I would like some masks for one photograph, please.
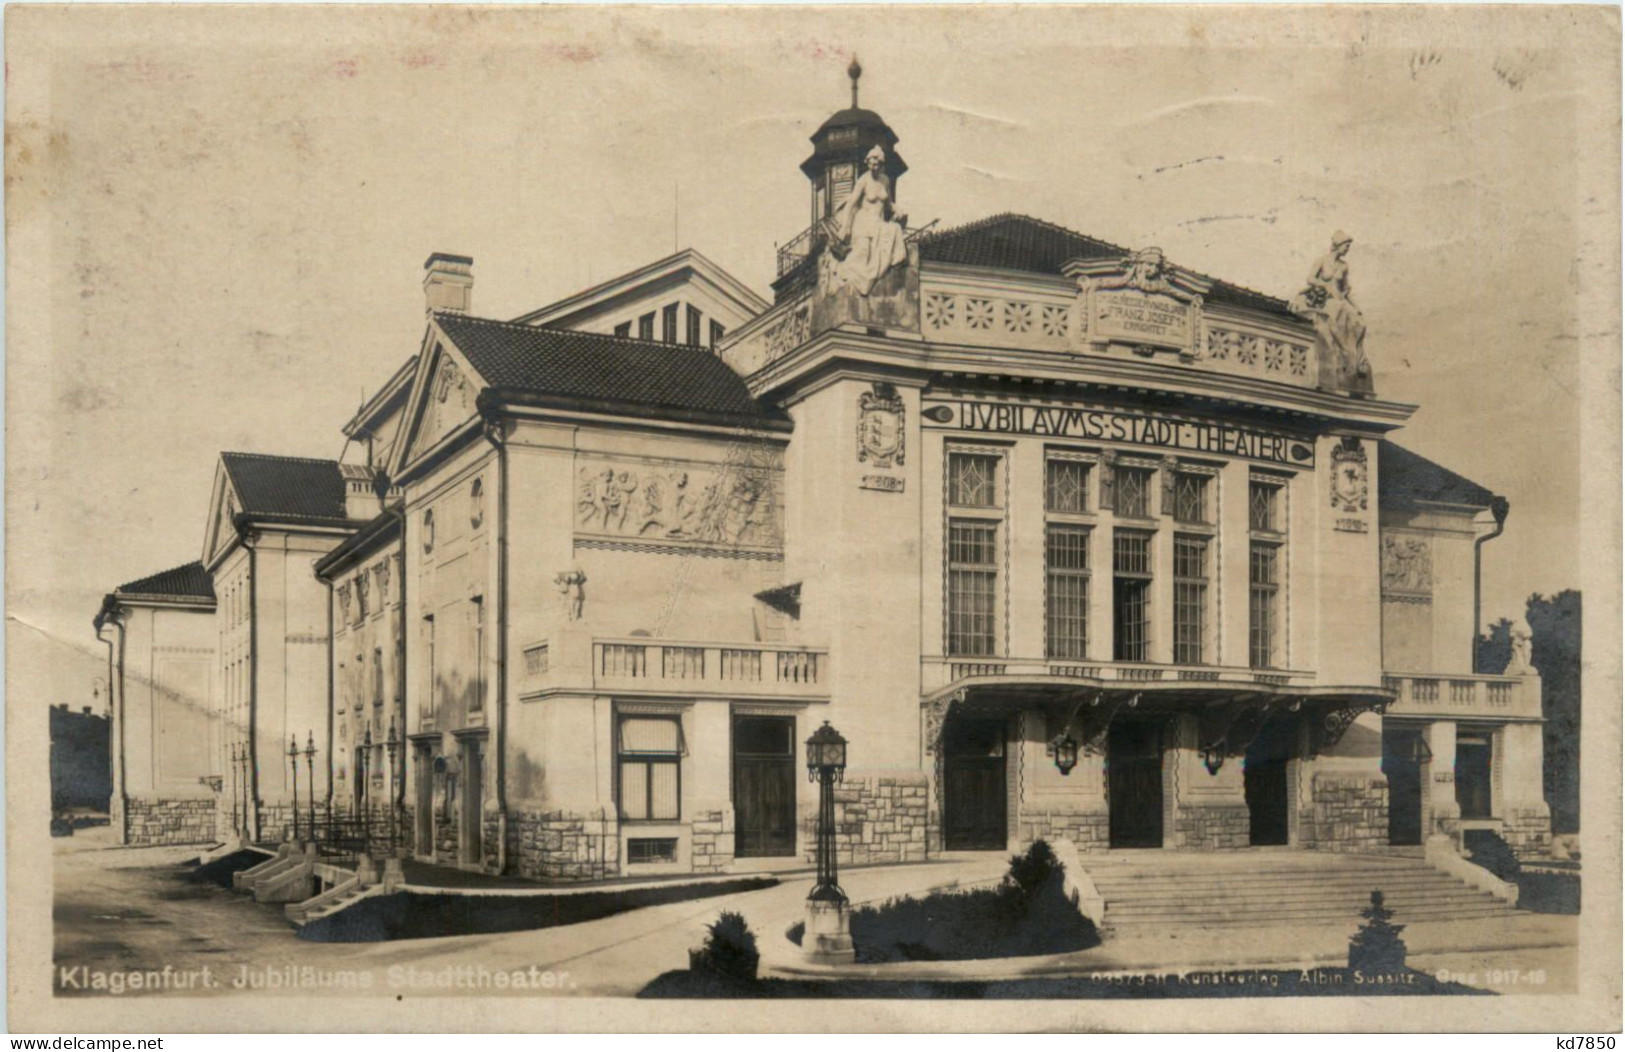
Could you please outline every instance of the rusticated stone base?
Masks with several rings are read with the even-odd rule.
[[[1548,856],[1552,841],[1551,822],[1549,813],[1542,809],[1521,809],[1508,807],[1504,819],[1502,836],[1520,860]]]
[[[619,821],[612,816],[574,814],[558,812],[512,812],[508,821],[509,848],[508,861],[509,871],[524,878],[552,882],[583,882],[617,876],[620,871]]]
[[[212,843],[215,837],[216,820],[214,799],[155,799],[129,798],[124,813],[125,843],[130,846],[149,846]]]
[[[1109,846],[1109,814],[1103,810],[1088,811],[1076,810],[1047,809],[1036,813],[1024,811],[1020,816],[1020,849],[1024,850],[1040,838],[1053,843],[1062,839],[1071,841],[1079,851],[1106,850]]]
[[[697,812],[691,826],[691,857],[693,870],[697,873],[721,872],[731,865],[735,856],[734,812],[731,807],[719,810]]]
[[[1300,812],[1300,842],[1302,847],[1333,851],[1360,851],[1385,846],[1388,842],[1388,786],[1385,778],[1359,775],[1317,774],[1313,777],[1309,805]]]
[[[1175,814],[1174,827],[1170,838],[1171,846],[1188,849],[1207,850],[1247,848],[1250,843],[1250,813],[1246,803],[1202,806],[1180,805]]]
[[[837,860],[841,865],[925,860],[928,811],[928,780],[923,772],[894,775],[849,777],[834,787]],[[806,861],[816,860],[816,811],[803,815],[800,844]]]

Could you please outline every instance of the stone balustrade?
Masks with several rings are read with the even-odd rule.
[[[1540,681],[1538,675],[1487,675],[1387,672],[1384,676],[1384,686],[1396,692],[1397,698],[1387,711],[1393,715],[1427,715],[1457,718],[1464,716],[1539,717],[1541,713],[1540,698]]]

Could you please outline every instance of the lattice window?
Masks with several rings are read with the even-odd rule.
[[[992,327],[994,316],[994,307],[993,302],[987,299],[975,298],[969,298],[966,304],[966,324],[972,329],[986,330]]]
[[[549,671],[550,663],[549,644],[540,644],[524,649],[523,654],[526,674],[535,675],[543,674]]]
[[[1203,664],[1205,635],[1207,627],[1208,562],[1209,542],[1207,537],[1179,535],[1174,540],[1174,662],[1180,664]]]
[[[1089,551],[1090,529],[1085,526],[1066,524],[1049,524],[1046,529],[1046,640],[1047,656],[1052,659],[1081,659],[1086,656],[1090,574]]]
[[[1280,486],[1272,483],[1254,480],[1249,485],[1249,526],[1251,530],[1264,532],[1281,533],[1280,506]]]
[[[963,453],[951,453],[949,459],[949,503],[956,506],[969,507],[995,508],[999,506],[999,497],[997,489],[999,460],[998,455]]]
[[[680,815],[682,734],[679,719],[673,716],[622,716],[618,725],[617,794],[621,819],[631,821],[659,820],[676,821]]]
[[[1005,302],[1003,312],[1004,327],[1007,331],[1013,333],[1026,333],[1031,330],[1033,318],[1031,305],[1023,302]]]
[[[1145,518],[1151,517],[1151,493],[1153,472],[1149,469],[1125,467],[1119,467],[1115,473],[1115,511],[1119,516]]]
[[[1251,546],[1249,580],[1249,650],[1251,668],[1268,668],[1276,666],[1279,611],[1279,544],[1254,541]]]
[[[949,328],[954,324],[956,316],[955,298],[951,295],[934,293],[927,296],[924,304],[926,321],[931,328],[939,330]]]
[[[948,650],[951,655],[979,657],[995,655],[997,643],[997,622],[998,560],[997,555],[998,523],[955,520],[950,522],[948,545]]]
[[[1113,537],[1113,658],[1120,661],[1143,661],[1149,658],[1150,596],[1153,579],[1151,556],[1152,534],[1135,531],[1118,531]]]
[[[1087,501],[1089,472],[1088,462],[1052,457],[1046,461],[1046,510],[1061,513],[1083,513],[1088,511]]]
[[[1172,481],[1174,518],[1177,522],[1196,524],[1206,524],[1210,522],[1208,507],[1209,476],[1185,472],[1175,472]]]

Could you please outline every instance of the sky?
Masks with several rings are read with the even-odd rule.
[[[1521,614],[1524,597],[1579,585],[1582,421],[1600,394],[1583,382],[1582,353],[1617,356],[1617,321],[1586,321],[1580,307],[1596,281],[1616,280],[1617,186],[1591,178],[1617,96],[1617,12],[1532,9],[821,9],[86,8],[12,10],[7,25],[8,129],[7,589],[12,667],[34,669],[49,700],[80,704],[106,659],[89,626],[101,595],[120,583],[198,558],[219,450],[338,457],[344,420],[414,351],[423,326],[422,261],[435,250],[474,257],[474,313],[508,318],[687,246],[766,294],[776,244],[806,225],[808,135],[849,97],[845,68],[854,52],[863,62],[862,101],[892,124],[910,169],[897,189],[912,222],[950,226],[1006,210],[1030,214],[1128,247],[1159,246],[1180,265],[1284,297],[1294,293],[1339,227],[1355,238],[1349,262],[1379,396],[1421,406],[1396,440],[1511,499],[1507,532],[1485,550],[1485,620]],[[1617,367],[1602,395],[1617,402]]]

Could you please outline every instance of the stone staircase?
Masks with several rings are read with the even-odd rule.
[[[1359,911],[1368,905],[1372,890],[1381,890],[1397,924],[1499,917],[1518,912],[1501,899],[1431,867],[1423,858],[1397,855],[1362,855],[1278,849],[1255,849],[1251,851],[1192,853],[1153,850],[1121,851],[1085,856],[1083,863],[1105,903],[1105,925],[1121,930],[1133,926],[1252,926],[1343,923],[1352,928],[1360,922]]]
[[[307,924],[335,914],[365,898],[385,891],[382,884],[363,885],[353,877],[301,902],[284,905],[285,916],[296,927],[303,927]]]

